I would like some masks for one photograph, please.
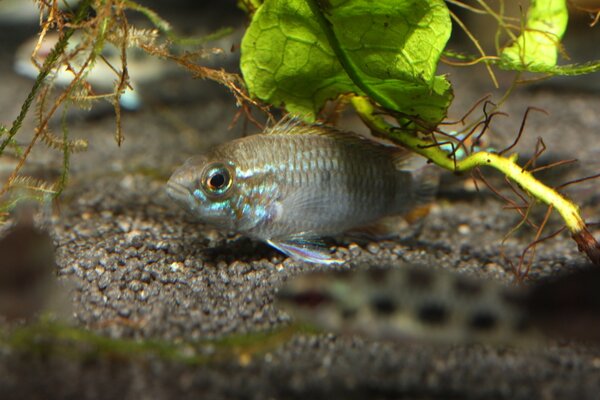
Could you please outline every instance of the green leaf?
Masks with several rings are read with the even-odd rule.
[[[241,70],[251,94],[274,105],[285,105],[288,111],[314,119],[315,115],[328,99],[335,99],[339,94],[354,93],[368,96],[385,108],[420,118],[434,124],[445,117],[452,95],[450,84],[444,77],[435,75],[438,60],[450,35],[451,27],[448,9],[442,0],[380,0],[376,2],[368,0],[266,0],[255,14],[242,42]]]
[[[511,46],[504,49],[501,54],[501,66],[508,69],[527,70],[535,72],[543,72],[550,71],[556,64],[558,51],[561,39],[566,29],[568,19],[567,0],[532,0],[528,13],[526,25],[524,31]]]

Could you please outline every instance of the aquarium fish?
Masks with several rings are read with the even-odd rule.
[[[149,56],[139,49],[129,48],[127,52],[127,68],[129,76],[130,85],[125,88],[121,94],[119,100],[122,107],[129,110],[136,110],[142,107],[142,100],[138,93],[138,87],[143,84],[157,81],[164,77],[170,70],[169,64],[155,57]],[[36,36],[28,40],[18,48],[15,56],[14,69],[18,74],[35,80],[40,72],[39,66],[43,65],[46,58],[52,51],[59,40],[59,33],[50,33],[45,35],[37,50],[34,54],[39,38]],[[104,46],[101,54],[103,58],[96,61],[85,75],[85,79],[96,91],[105,92],[112,92],[115,88],[122,65],[120,49],[107,42]],[[74,70],[79,70],[93,49],[77,51],[82,45],[86,38],[81,34],[74,34],[70,39],[66,51],[77,55],[69,61],[69,65],[63,63],[52,71],[48,78],[54,83],[61,86],[68,86],[74,79]]]
[[[356,334],[378,339],[414,339],[453,343],[487,343],[536,346],[548,338],[593,341],[600,341],[600,268],[586,268],[527,287],[509,287],[490,280],[483,280],[446,270],[418,265],[404,265],[400,268],[379,268],[311,273],[292,278],[277,293],[277,303],[298,322],[307,323],[325,330],[342,334]]]
[[[278,293],[278,304],[296,320],[311,324],[328,331],[363,335],[379,339],[416,338],[447,342],[500,341],[513,339],[528,328],[524,311],[518,306],[523,294],[515,289],[504,288],[490,281],[480,281],[465,275],[451,273],[445,270],[415,265],[404,265],[400,268],[379,268],[313,273],[292,278]]]
[[[320,239],[373,225],[384,217],[402,215],[432,200],[437,186],[437,171],[426,165],[426,160],[403,149],[373,141],[349,132],[344,132],[322,125],[306,125],[293,120],[280,123],[265,132],[224,143],[205,154],[191,158],[173,173],[167,185],[167,191],[171,198],[189,210],[202,221],[224,231],[234,231],[268,243],[285,254],[299,260],[316,263],[340,263],[320,244]]]
[[[13,0],[0,0],[0,22],[17,24],[30,23],[32,24],[39,23],[40,19],[40,6],[35,1]],[[62,10],[68,9],[77,5],[81,0],[70,0],[68,1],[62,0],[58,2],[58,8]],[[43,16],[47,18],[47,8],[43,11]]]

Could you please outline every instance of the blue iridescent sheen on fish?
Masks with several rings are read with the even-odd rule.
[[[349,132],[343,132],[321,125],[304,125],[293,121],[278,124],[264,133],[239,139],[220,145],[203,155],[192,158],[174,172],[167,185],[167,191],[171,198],[188,209],[202,221],[224,231],[234,231],[268,243],[288,255],[300,260],[318,263],[333,263],[340,262],[318,245],[319,239],[370,225],[385,217],[405,214],[415,207],[432,199],[437,183],[437,173],[425,164],[425,160],[402,149],[370,140]]]

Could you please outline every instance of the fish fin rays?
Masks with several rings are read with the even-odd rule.
[[[267,240],[267,243],[278,250],[294,259],[310,263],[326,264],[326,265],[343,263],[345,261],[333,257],[328,248],[321,242],[317,240],[310,240],[299,238],[287,238],[289,239],[271,240]]]
[[[299,116],[287,116],[282,119],[272,126],[266,129],[264,133],[268,135],[314,135],[321,136],[356,144],[361,146],[368,142],[374,142],[384,144],[375,138],[369,138],[357,133],[349,131],[341,130],[335,127],[316,122],[311,124],[304,122]],[[398,148],[401,151],[411,154],[408,150]],[[396,146],[386,145],[391,148],[397,148]]]
[[[439,182],[439,170],[436,166],[429,164],[427,159],[404,149],[399,149],[394,158],[394,164],[397,170],[402,171],[410,172],[412,176],[412,180],[414,187],[413,199],[416,206],[424,205],[430,203],[436,195]]]
[[[415,172],[427,166],[427,159],[412,152],[404,148],[396,147],[393,161],[395,166],[397,170],[411,172]]]
[[[439,168],[434,165],[428,163],[427,159],[410,152],[402,150],[398,152],[394,161],[395,168],[399,171],[410,172],[412,180],[412,207],[416,207],[426,205],[430,203],[434,200],[439,185],[440,175]]]
[[[345,236],[352,238],[366,239],[364,238],[381,240],[397,238],[399,237],[401,232],[407,229],[408,225],[404,215],[391,216],[385,217],[373,223],[366,225],[354,228],[346,232]]]
[[[437,192],[440,176],[439,169],[433,165],[425,165],[425,166],[412,172],[412,176],[414,187],[413,197],[415,206],[424,206],[433,201]]]

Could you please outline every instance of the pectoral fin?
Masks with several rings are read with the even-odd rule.
[[[302,239],[297,239],[278,240],[266,240],[269,244],[278,250],[294,259],[310,263],[327,264],[325,265],[336,264],[340,264],[344,262],[343,260],[334,258],[325,245],[318,241],[313,241]]]

